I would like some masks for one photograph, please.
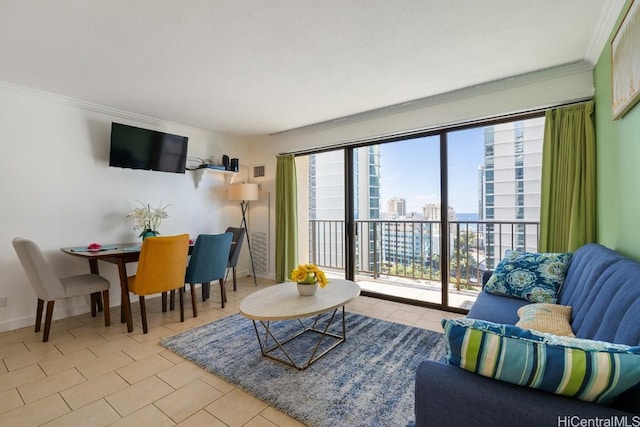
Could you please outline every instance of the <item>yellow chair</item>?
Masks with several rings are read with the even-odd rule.
[[[183,235],[150,237],[143,240],[136,275],[128,278],[129,291],[139,296],[140,308],[144,333],[148,333],[146,310],[144,296],[161,292],[166,299],[166,292],[183,288],[189,248],[189,234],[181,234]],[[180,306],[181,322],[184,322],[184,309],[182,292],[180,292]]]

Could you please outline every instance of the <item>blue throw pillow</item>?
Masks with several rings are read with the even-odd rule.
[[[512,325],[504,325],[472,319],[442,319],[447,347],[446,362],[476,374],[515,384],[602,404],[609,404],[621,393],[640,382],[640,347],[635,347],[570,337],[563,337],[522,329]]]
[[[573,253],[534,253],[511,251],[507,251],[504,258],[500,261],[493,274],[486,284],[484,290],[489,293],[523,299],[537,303],[558,303],[557,295],[563,283],[568,266]]]

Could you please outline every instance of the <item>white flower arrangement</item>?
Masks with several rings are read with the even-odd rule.
[[[171,205],[162,206],[155,208],[151,208],[150,205],[139,201],[142,206],[131,211],[127,216],[128,219],[132,220],[132,228],[136,231],[141,231],[139,237],[142,237],[146,232],[150,232],[155,235],[159,234],[158,229],[163,219],[168,219],[166,208]]]

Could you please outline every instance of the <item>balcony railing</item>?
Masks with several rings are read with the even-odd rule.
[[[442,257],[440,222],[427,220],[359,220],[355,222],[356,236],[356,274],[374,279],[387,278],[401,278],[419,282],[424,281],[439,282],[443,263],[449,266],[449,282],[455,285],[457,290],[463,289],[475,291],[479,289],[483,272],[494,268],[507,250],[536,252],[539,233],[539,222],[525,221],[449,221],[448,253]],[[310,220],[310,261],[324,268],[341,270],[345,268],[344,244],[345,226],[343,220]]]

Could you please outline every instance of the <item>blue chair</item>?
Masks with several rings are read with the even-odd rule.
[[[228,227],[225,231],[233,233],[232,245],[230,251],[229,259],[227,265],[227,276],[228,274],[228,269],[232,269],[233,285],[233,290],[236,291],[237,289],[237,278],[236,269],[239,257],[246,232],[245,228]],[[225,283],[226,281],[226,275],[225,277]]]
[[[193,313],[195,318],[197,315],[196,300],[195,296],[194,285],[198,283],[202,283],[202,288],[203,298],[206,291],[208,298],[208,293],[211,281],[218,280],[220,284],[222,305],[223,309],[226,298],[226,291],[224,285],[224,279],[232,241],[233,233],[225,233],[214,235],[199,235],[194,245],[191,257],[186,271],[185,282],[190,285]]]

